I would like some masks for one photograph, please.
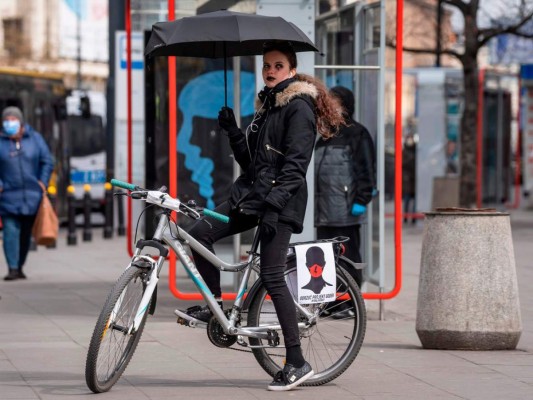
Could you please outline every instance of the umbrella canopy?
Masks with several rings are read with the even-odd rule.
[[[152,32],[145,50],[145,56],[149,58],[156,56],[180,56],[210,58],[224,58],[224,68],[225,106],[227,106],[227,57],[254,55],[261,55],[265,41],[279,40],[290,42],[295,52],[310,51],[318,51],[309,38],[298,27],[280,17],[265,16],[220,10],[172,21],[155,23],[152,27]]]
[[[319,51],[306,34],[293,24],[280,17],[273,17],[233,12],[225,10],[213,12],[166,22],[158,22],[152,26],[152,33],[145,50],[145,56],[180,56],[214,58],[223,58],[237,56],[258,55],[262,54],[263,45],[265,41],[275,40],[290,41],[295,52],[310,51]]]

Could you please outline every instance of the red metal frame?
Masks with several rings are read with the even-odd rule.
[[[395,244],[395,284],[393,288],[390,292],[382,293],[363,293],[364,299],[377,299],[381,300],[394,298],[400,291],[402,283],[402,189],[402,112],[402,91],[403,55],[403,0],[397,0],[396,49],[396,63],[395,80],[396,84],[395,103],[395,199],[394,210],[395,218],[394,222]]]
[[[397,20],[396,33],[397,37],[396,50],[396,65],[395,142],[395,242],[395,284],[393,289],[386,293],[364,293],[363,298],[368,299],[389,299],[395,297],[401,289],[402,277],[402,215],[401,211],[402,199],[402,149],[401,145],[402,133],[402,117],[401,113],[402,103],[402,95],[403,49],[403,0],[397,0]],[[177,169],[176,134],[177,120],[176,87],[176,64],[175,57],[168,57],[169,103],[169,194],[173,197],[177,196]],[[128,182],[132,182],[132,149],[131,70],[131,15],[130,0],[126,0],[127,65],[128,76],[127,83],[128,109]],[[200,293],[189,293],[181,292],[176,286],[176,255],[171,251],[169,258],[169,288],[173,295],[180,299],[187,300],[202,300]],[[128,252],[133,255],[131,239],[132,213],[131,198],[128,198],[127,227]],[[175,20],[175,0],[168,0],[168,20]],[[236,293],[223,293],[222,297],[226,300],[236,299]]]

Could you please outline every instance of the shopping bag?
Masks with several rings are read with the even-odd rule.
[[[32,233],[36,244],[39,245],[52,246],[56,241],[58,236],[59,222],[53,207],[45,191],[44,192],[33,227]]]

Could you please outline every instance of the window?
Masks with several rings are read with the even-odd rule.
[[[364,19],[364,30],[365,28],[364,37],[365,37],[364,44],[364,51],[379,48],[380,44],[380,11],[379,7],[373,7],[365,10]]]
[[[94,115],[89,118],[84,118],[81,116],[71,116],[68,117],[68,127],[70,142],[71,156],[76,157],[89,156],[87,155],[96,154],[105,151],[106,141],[106,137],[103,125],[102,118]]]
[[[29,49],[27,43],[23,38],[23,22],[21,18],[7,18],[3,20],[4,42],[4,49],[6,50],[10,57],[17,58],[25,56],[29,54]]]

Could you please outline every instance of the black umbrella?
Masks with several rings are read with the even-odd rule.
[[[145,50],[145,56],[149,58],[155,56],[180,56],[214,58],[224,58],[224,83],[226,88],[226,57],[254,55],[261,55],[265,41],[278,40],[291,42],[293,49],[297,52],[318,50],[309,38],[296,26],[280,17],[273,17],[233,12],[222,10],[166,22],[158,22],[152,26],[152,32]],[[225,89],[225,104],[227,107],[227,94]]]

